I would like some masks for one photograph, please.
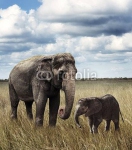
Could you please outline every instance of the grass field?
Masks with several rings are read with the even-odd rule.
[[[0,150],[131,150],[132,148],[132,81],[124,81],[107,80],[103,81],[76,81],[76,90],[75,101],[71,116],[68,120],[61,120],[59,117],[55,128],[48,127],[48,103],[46,108],[44,124],[43,128],[39,128],[35,129],[34,122],[30,122],[27,118],[24,104],[21,101],[18,108],[18,121],[10,121],[10,106],[8,90],[8,82],[0,82]],[[89,132],[89,127],[87,123],[87,119],[83,116],[80,117],[80,124],[82,125],[82,129],[78,128],[75,124],[74,117],[74,108],[76,103],[78,99],[83,97],[98,96],[102,96],[109,93],[113,95],[119,101],[121,111],[123,115],[125,122],[123,123],[120,117],[120,132],[114,132],[114,126],[111,122],[111,127],[109,132],[104,132],[104,127],[105,125],[103,121],[99,127],[99,134],[93,135]],[[64,95],[61,91],[61,104],[64,105]],[[34,104],[33,109],[34,117],[35,115],[35,106]]]

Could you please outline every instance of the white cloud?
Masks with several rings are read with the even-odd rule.
[[[84,63],[88,60],[85,58],[86,57],[82,55],[82,56],[75,57],[75,58],[78,64],[79,63]]]
[[[36,18],[34,10],[30,10],[29,14],[22,10],[21,10],[19,6],[15,5],[14,5],[4,10],[1,10],[0,13],[1,18],[0,19],[0,37],[1,37],[0,41],[3,42],[25,42],[35,42],[37,43],[42,41],[44,43],[50,42],[50,38],[52,42],[53,41],[52,32],[50,32],[50,24],[46,23],[45,23],[37,18]]]
[[[77,13],[81,15],[83,14],[84,15],[91,13],[99,15],[99,14],[106,15],[105,13],[110,13],[114,14],[115,12],[118,13],[123,13],[129,11],[129,7],[131,4],[131,0],[121,0],[123,1],[117,0],[106,0],[108,1],[100,0],[96,1],[96,0],[76,0],[56,0],[57,1],[51,0],[43,0],[43,4],[41,6],[38,10],[38,13],[42,15],[39,15],[42,17],[47,16],[49,20],[50,19],[54,19],[55,15],[56,17],[56,19],[64,15],[76,15]]]
[[[132,41],[131,43],[132,35],[132,31],[131,33],[127,33],[122,36],[119,37],[115,36],[110,36],[109,38],[109,42],[105,47],[105,49],[110,50],[125,50],[132,49]]]
[[[110,43],[104,47],[107,49],[110,50],[124,50],[124,48],[125,48],[123,44],[123,41],[122,37],[119,37],[114,36],[110,37]]]
[[[21,10],[17,5],[14,5],[4,10],[1,10],[0,13],[1,18],[0,19],[0,35],[1,37],[12,36],[12,35],[15,36],[15,35],[17,36],[22,34],[27,31],[28,31],[28,27],[27,29],[25,25],[26,25],[27,16],[26,12]]]

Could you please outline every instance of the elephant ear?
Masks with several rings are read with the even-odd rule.
[[[49,56],[42,58],[41,61],[38,66],[36,70],[37,72],[37,76],[36,77],[40,80],[45,80],[50,81],[52,77],[52,65],[51,65],[53,58],[52,56]]]
[[[88,99],[88,102],[87,100],[88,103],[87,102],[88,107],[88,108],[85,114],[86,118],[88,116],[90,116],[94,114],[99,112],[102,108],[102,104],[98,98],[91,98],[93,99]]]
[[[53,61],[53,56],[45,56],[45,57],[43,57],[40,61],[39,65],[38,66],[36,71],[44,70],[43,69],[50,70],[48,68],[50,68],[51,65],[50,65],[52,62]],[[45,67],[44,66],[45,66]],[[46,67],[47,66],[47,67]],[[46,68],[45,67],[46,67]],[[47,68],[47,69],[46,68]]]

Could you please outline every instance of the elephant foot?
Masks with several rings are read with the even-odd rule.
[[[28,119],[32,121],[33,119],[33,115],[28,115],[28,117],[27,115]]]
[[[17,116],[13,114],[11,114],[10,118],[13,120],[17,120]]]
[[[96,129],[94,129],[93,133],[96,134],[98,133],[98,130]]]
[[[118,129],[115,129],[115,131],[120,133],[120,128],[116,128]]]
[[[49,124],[50,129],[51,128],[55,128],[56,125]]]
[[[56,125],[56,120],[50,120],[49,123],[49,127],[55,127]]]
[[[90,133],[93,134],[93,132],[94,131],[90,130]]]
[[[104,131],[104,132],[108,132],[110,130],[106,128]]]
[[[42,127],[43,125],[43,120],[39,118],[36,118],[35,125],[38,127]]]

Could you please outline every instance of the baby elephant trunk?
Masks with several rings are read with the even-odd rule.
[[[81,128],[81,125],[79,123],[79,118],[80,114],[77,113],[77,110],[74,115],[74,118],[76,123],[79,128]]]

